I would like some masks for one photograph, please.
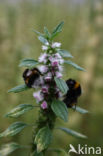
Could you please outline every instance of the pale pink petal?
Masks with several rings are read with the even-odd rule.
[[[41,55],[38,60],[39,60],[40,63],[44,62],[45,64],[47,61],[47,53],[45,53],[41,54]]]
[[[37,102],[38,103],[43,100],[43,94],[42,96],[41,91],[37,91],[39,92],[35,92],[34,91],[33,96],[36,100]]]
[[[54,54],[54,55],[57,59],[61,59],[62,58],[60,54],[58,53]]]
[[[59,78],[63,77],[62,76],[62,74],[61,73],[57,71],[56,73],[56,77]]]
[[[58,42],[54,42],[53,44],[52,42],[52,48],[59,48],[61,45],[62,44]]]
[[[61,73],[63,70],[63,66],[59,65],[58,68],[58,69]]]
[[[47,85],[46,85],[42,87],[42,92],[44,93],[48,93],[49,86]]]
[[[64,62],[63,58],[62,60],[61,58],[59,61],[60,64],[63,64]]]
[[[43,65],[39,67],[40,72],[42,73],[46,73],[48,71],[48,67],[45,65]]]
[[[48,47],[44,45],[42,46],[42,50],[44,50],[44,51],[48,49]]]
[[[43,109],[47,109],[48,106],[46,101],[43,101],[42,105],[41,103],[41,108]]]

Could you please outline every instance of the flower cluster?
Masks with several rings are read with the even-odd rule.
[[[42,46],[42,51],[43,49],[44,53],[42,53],[38,59],[39,63],[43,64],[42,65],[38,67],[38,68],[42,74],[43,75],[42,78],[42,83],[41,90],[37,92],[33,93],[34,98],[36,99],[37,103],[40,103],[42,109],[47,109],[48,107],[48,103],[49,95],[51,95],[53,91],[53,94],[54,92],[56,98],[57,98],[61,97],[61,93],[59,89],[57,88],[55,83],[54,82],[54,77],[58,78],[62,78],[62,74],[63,68],[62,63],[63,65],[64,61],[60,54],[58,53],[57,52],[58,48],[60,48],[61,44],[62,43],[55,42],[50,45],[48,42],[46,44]],[[52,48],[52,53],[48,53],[51,51]],[[49,52],[46,51],[50,50],[49,51]]]

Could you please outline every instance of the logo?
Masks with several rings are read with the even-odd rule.
[[[102,151],[101,147],[94,147],[96,148],[92,147],[88,147],[87,145],[81,146],[79,143],[77,149],[75,149],[75,147],[71,144],[70,143],[70,148],[68,153],[72,153],[71,152],[78,154],[94,154],[98,155],[102,153]]]

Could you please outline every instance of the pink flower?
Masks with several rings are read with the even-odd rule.
[[[45,78],[46,81],[50,81],[51,79],[52,78],[48,76],[46,77]]]
[[[57,59],[61,59],[62,58],[60,54],[58,53],[54,54],[54,55]]]
[[[44,79],[47,81],[50,81],[52,77],[52,73],[50,72],[46,74]]]
[[[54,42],[53,44],[52,42],[52,48],[59,48],[61,45],[62,44],[58,42]]]
[[[40,72],[42,73],[46,73],[48,71],[48,67],[44,65],[43,65],[39,67]]]
[[[58,68],[58,69],[61,73],[63,70],[63,66],[59,65]]]
[[[47,85],[42,87],[42,92],[44,93],[48,93],[49,86]]]
[[[56,58],[50,57],[52,58],[49,58],[53,67],[58,66],[59,62]]]
[[[39,58],[39,62],[42,63],[42,62],[45,63],[47,62],[47,53],[45,53],[41,54],[41,56]]]
[[[59,62],[58,64],[58,60],[54,60],[52,63],[53,68],[54,66],[58,66]]]
[[[41,91],[37,91],[39,92],[35,92],[34,91],[33,96],[36,100],[37,102],[38,103],[43,100],[43,94],[42,96]]]
[[[48,49],[48,47],[44,45],[42,46],[42,50],[44,50],[44,51]]]
[[[43,101],[42,105],[41,103],[41,108],[43,109],[47,109],[48,106],[46,101]]]
[[[63,58],[62,60],[61,58],[59,61],[60,64],[63,64],[64,62]]]
[[[51,62],[52,62],[54,58],[52,57],[54,56],[50,56],[49,59]]]
[[[62,74],[61,73],[57,71],[56,73],[56,77],[59,78],[63,77],[62,76]]]

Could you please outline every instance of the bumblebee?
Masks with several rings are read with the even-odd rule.
[[[69,89],[63,100],[63,101],[66,105],[69,109],[70,108],[74,106],[75,105],[76,106],[78,99],[78,98],[81,94],[82,90],[81,92],[81,87],[79,83],[76,81],[72,79],[68,79],[66,82],[67,85]]]
[[[36,68],[32,68],[34,69],[26,69],[23,73],[23,78],[25,82],[26,85],[30,88],[36,88],[41,86],[42,80],[42,75],[40,71]]]

